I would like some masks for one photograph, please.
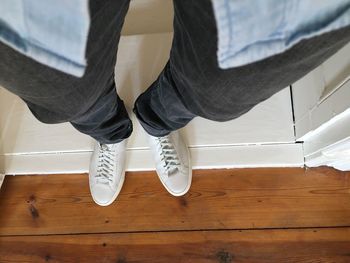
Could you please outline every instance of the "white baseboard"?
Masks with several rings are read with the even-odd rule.
[[[0,174],[0,190],[2,185],[2,184],[4,180],[5,176],[4,174]]]
[[[230,168],[261,167],[302,167],[304,163],[302,144],[275,144],[253,145],[220,146],[206,147],[198,147],[190,148],[192,159],[193,169],[200,169]],[[30,174],[53,174],[76,173],[84,173],[88,171],[90,155],[91,151],[78,151],[76,152],[44,153],[5,155],[0,155],[0,162],[5,169],[5,174],[13,175]],[[127,171],[137,171],[154,170],[154,165],[150,151],[147,149],[132,149],[127,151]]]

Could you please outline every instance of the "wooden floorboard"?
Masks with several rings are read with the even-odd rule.
[[[350,262],[350,228],[337,228],[333,229],[302,229],[274,230],[198,231],[174,232],[145,233],[100,234],[45,236],[22,236],[0,237],[0,262],[89,262],[112,262],[116,263],[137,262],[141,263],[174,262],[182,262],[207,263],[211,262],[224,263],[235,263],[239,262],[258,263],[271,262],[282,263],[286,262],[293,263],[298,262],[319,263],[323,262],[346,263]]]
[[[129,173],[122,191],[116,202],[108,207],[99,207],[92,202],[88,187],[88,177],[84,174],[33,176],[7,176],[0,191],[0,235],[31,235],[122,232],[170,231],[244,229],[325,227],[350,226],[350,173],[340,172],[326,168],[307,170],[295,168],[287,169],[277,168],[273,169],[202,170],[194,171],[193,184],[190,191],[186,196],[178,198],[170,196],[163,188],[154,172]]]

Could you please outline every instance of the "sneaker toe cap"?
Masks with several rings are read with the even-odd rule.
[[[165,183],[169,192],[173,195],[176,196],[181,196],[185,194],[186,194],[190,187],[191,181],[191,175],[188,173],[182,173],[178,172],[180,173],[169,177],[166,181]]]
[[[91,193],[94,200],[97,204],[102,206],[106,206],[110,204],[114,201],[115,197],[115,191],[114,191],[108,187],[96,186],[91,189]]]

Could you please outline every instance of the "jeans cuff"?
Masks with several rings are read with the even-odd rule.
[[[155,128],[148,124],[144,121],[143,122],[141,115],[137,112],[136,102],[135,105],[133,109],[133,111],[135,114],[138,120],[143,128],[146,132],[147,133],[152,136],[157,137],[162,137],[167,135],[171,133],[171,131],[162,129],[160,130]]]

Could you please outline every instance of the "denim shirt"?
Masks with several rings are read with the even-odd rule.
[[[217,56],[219,66],[224,69],[241,66],[284,52],[302,40],[309,38],[344,27],[350,24],[350,0],[227,0],[212,0],[218,31],[218,47]],[[79,77],[83,75],[87,64],[85,56],[90,20],[88,5],[88,0],[0,0],[0,40],[21,53],[41,63],[69,74]]]
[[[302,40],[309,38],[344,27],[350,24],[350,0],[242,0],[212,0],[217,25],[218,35],[218,48],[217,55],[219,66],[224,69],[241,66],[267,58],[285,51]]]
[[[75,76],[80,77],[83,75],[86,67],[85,53],[90,23],[90,19],[88,5],[88,0],[0,0],[0,40],[4,43],[21,53],[45,65]]]

